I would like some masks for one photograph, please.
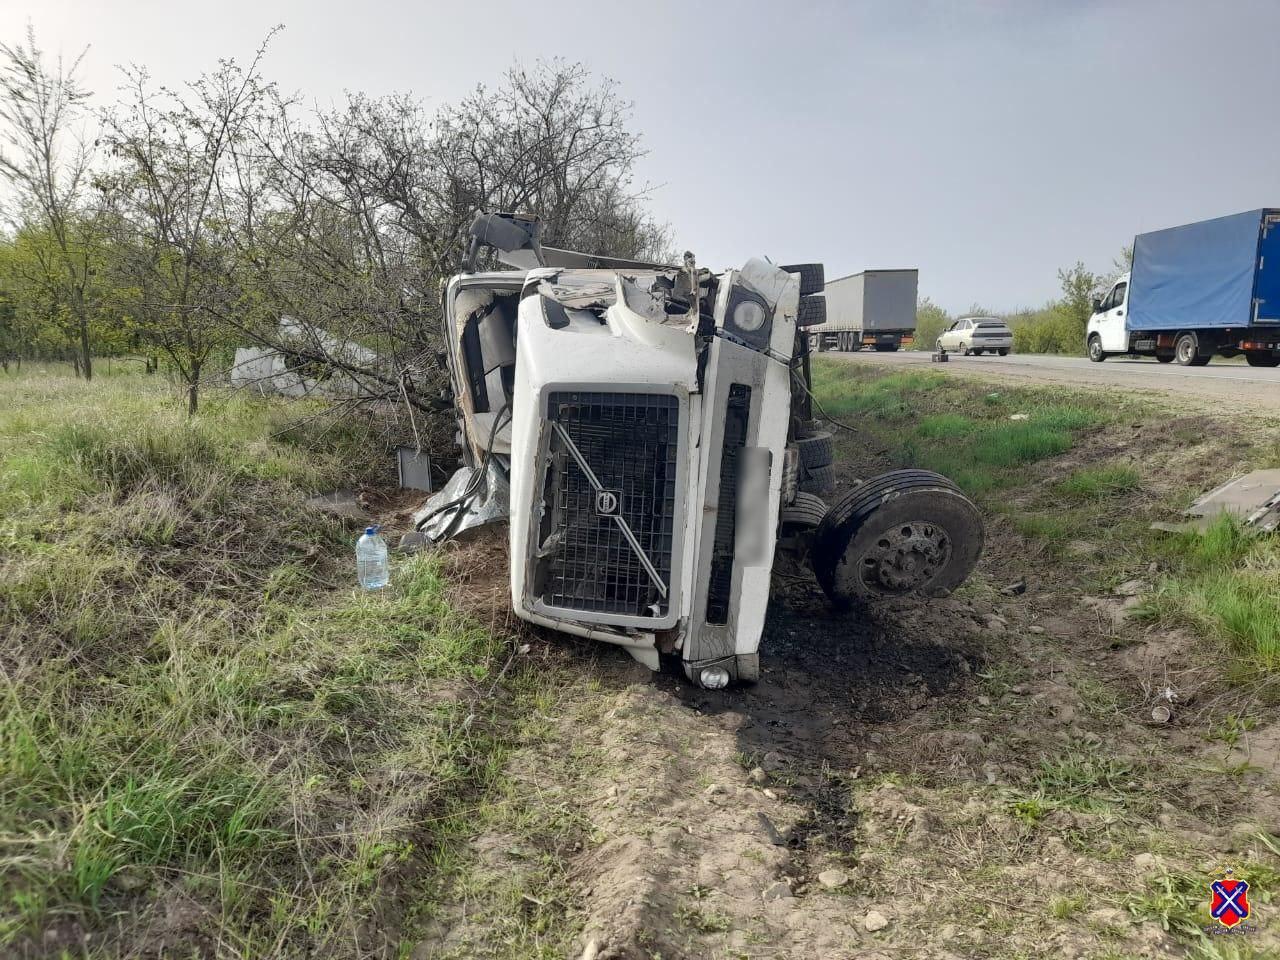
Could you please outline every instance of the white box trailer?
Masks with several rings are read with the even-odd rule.
[[[914,343],[918,285],[918,269],[883,269],[866,271],[827,282],[823,296],[826,300],[826,323],[813,331],[816,350],[823,351],[832,349],[846,351],[869,347],[882,351],[893,351]]]

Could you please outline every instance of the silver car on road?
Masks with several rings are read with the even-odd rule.
[[[956,320],[942,333],[937,342],[940,348],[949,352],[959,352],[966,356],[982,354],[988,352],[1006,356],[1012,348],[1013,339],[1011,330],[1003,320],[993,317],[965,317]]]

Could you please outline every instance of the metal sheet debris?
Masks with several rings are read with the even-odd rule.
[[[1280,468],[1255,471],[1227,482],[1198,498],[1184,514],[1193,520],[1182,524],[1154,523],[1153,528],[1173,532],[1203,531],[1222,515],[1235,516],[1243,525],[1265,532],[1273,532],[1280,527]]]
[[[423,534],[430,543],[458,537],[465,532],[506,518],[508,514],[510,489],[507,478],[496,464],[490,461],[481,480],[480,471],[465,467],[458,470],[438,493],[434,494],[413,517],[414,529]]]
[[[413,489],[430,493],[434,490],[431,471],[431,461],[428,453],[413,447],[398,447],[398,480],[401,489]]]

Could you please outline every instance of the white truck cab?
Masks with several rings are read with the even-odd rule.
[[[801,488],[800,468],[831,470],[832,437],[812,424],[806,328],[825,320],[821,265],[778,266],[760,258],[717,274],[697,267],[690,253],[680,266],[632,262],[541,247],[537,219],[509,214],[480,214],[473,225],[470,253],[443,293],[442,330],[463,465],[414,517],[414,531],[430,544],[495,521],[507,520],[511,599],[517,616],[544,627],[620,646],[654,670],[665,656],[679,663],[688,678],[710,689],[757,678],[775,548],[781,540],[802,542],[820,584],[837,604],[911,592],[945,594],[969,576],[982,547],[982,524],[976,509],[951,481],[925,470],[902,470],[869,480],[831,506]],[[483,249],[495,250],[510,270],[477,271]]]
[[[1126,273],[1116,280],[1108,292],[1097,303],[1088,323],[1086,339],[1089,357],[1096,362],[1104,359],[1109,354],[1128,353],[1130,349],[1129,334],[1125,321],[1130,274]]]

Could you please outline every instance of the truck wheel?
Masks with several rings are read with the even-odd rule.
[[[826,305],[825,299],[821,297],[803,296],[799,299],[796,320],[796,325],[801,328],[810,328],[825,324],[827,320]]]
[[[804,493],[814,494],[819,496],[830,493],[835,488],[835,476],[834,469],[831,465],[819,466],[803,473],[799,485],[799,490]]]
[[[1165,353],[1156,353],[1155,357],[1158,363],[1165,364],[1173,362],[1174,358],[1173,354]]]
[[[1102,348],[1102,342],[1099,335],[1094,334],[1089,337],[1087,345],[1087,351],[1089,359],[1094,362],[1103,362],[1106,358],[1106,354]]]
[[[1252,351],[1247,351],[1245,354],[1247,364],[1252,367],[1257,367],[1274,368],[1280,365],[1280,356],[1270,352]]]
[[[814,493],[798,492],[791,504],[783,507],[780,512],[780,523],[784,535],[802,530],[812,530],[820,524],[828,509],[827,503]]]
[[[815,533],[811,556],[817,578],[833,604],[843,607],[855,600],[919,593],[928,596],[946,596],[970,575],[982,551],[984,535],[981,517],[975,505],[949,479],[927,470],[898,470],[873,478],[836,501],[828,511]]]
[[[1010,351],[1008,348],[1002,348],[997,350],[998,355],[1003,357],[1008,355]]]
[[[831,464],[834,458],[834,446],[832,433],[828,431],[818,431],[813,434],[795,441],[802,466],[806,469],[810,470]]]
[[[806,296],[824,291],[824,265],[820,263],[810,263],[808,264],[797,264],[780,266],[779,269],[790,274],[800,273],[800,296]]]
[[[1174,350],[1175,359],[1179,365],[1188,366],[1203,366],[1209,362],[1209,357],[1200,355],[1197,335],[1192,332],[1184,332],[1177,337]]]

